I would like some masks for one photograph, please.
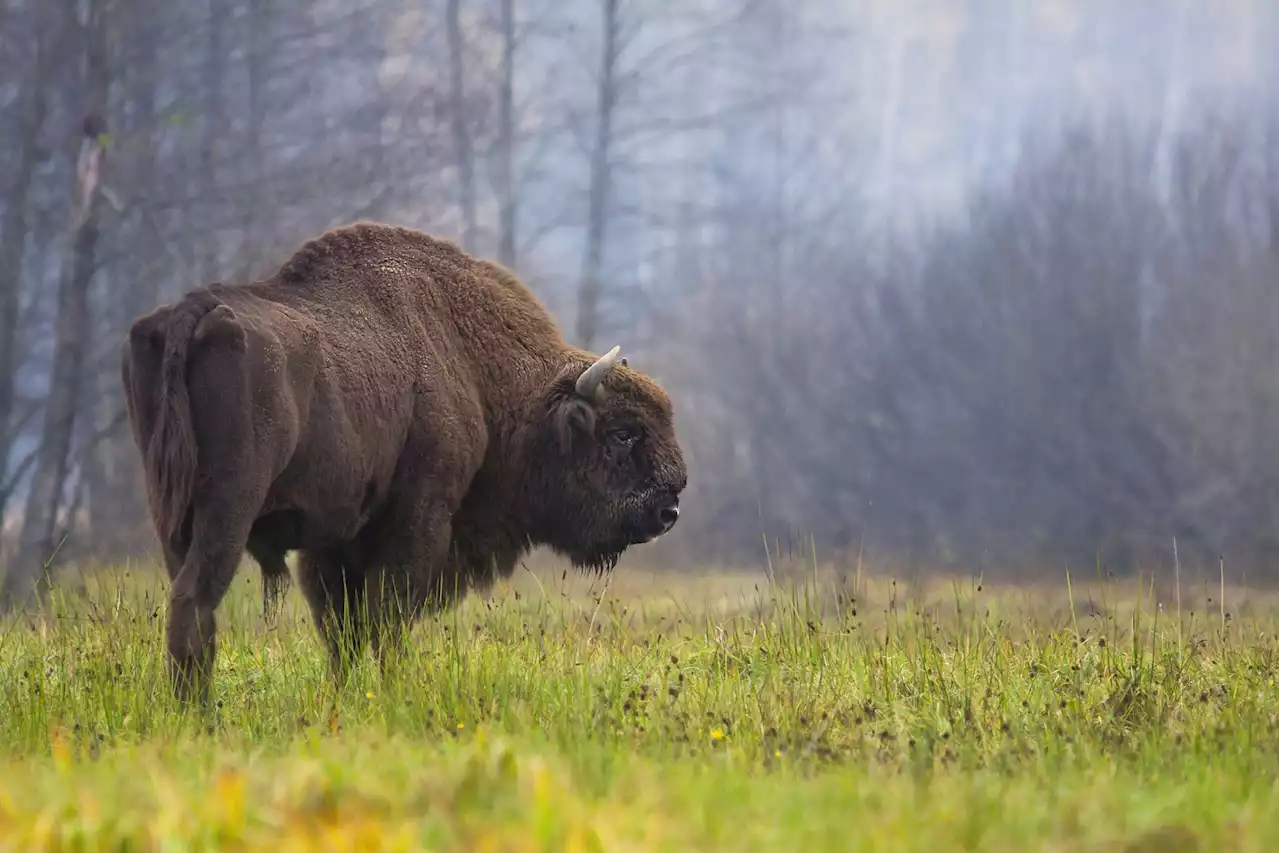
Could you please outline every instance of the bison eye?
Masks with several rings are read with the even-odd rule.
[[[638,429],[628,426],[618,427],[609,430],[608,435],[611,440],[625,447],[629,447],[635,444],[640,437],[640,433]]]

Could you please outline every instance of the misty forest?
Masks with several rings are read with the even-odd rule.
[[[227,0],[2,0],[0,14],[0,485],[5,593],[15,595],[77,563],[154,558],[155,542],[120,385],[120,347],[132,318],[201,284],[269,276],[302,241],[338,224],[365,218],[422,228],[514,269],[552,310],[570,342],[602,354],[613,345],[670,391],[690,473],[680,528],[641,557],[673,567],[760,563],[766,550],[804,547],[898,565],[1028,574],[1100,567],[1118,574],[1167,564],[1175,541],[1183,567],[1271,578],[1277,556],[1277,7],[1262,0],[996,2],[992,0]]]

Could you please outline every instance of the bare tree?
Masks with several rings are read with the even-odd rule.
[[[217,206],[215,202],[219,194],[219,153],[224,148],[228,130],[223,108],[225,63],[224,30],[227,7],[216,0],[210,0],[206,27],[207,43],[205,55],[203,87],[206,101],[203,117],[203,144],[201,152],[200,169],[206,195],[202,202],[209,211],[208,230],[203,246],[201,278],[210,282],[218,275]]]
[[[8,189],[3,221],[0,225],[0,463],[7,468],[12,462],[13,445],[22,424],[16,422],[16,381],[21,360],[21,288],[29,234],[28,219],[30,212],[29,200],[41,156],[41,140],[50,106],[53,70],[63,48],[61,34],[67,32],[58,15],[56,24],[48,23],[49,10],[45,10],[38,23],[31,43],[34,54],[25,110],[21,117],[17,154],[13,161],[16,167],[12,183]],[[20,468],[11,475],[7,471],[0,493],[0,518],[4,517],[16,479],[22,473]]]
[[[595,117],[595,133],[590,159],[590,175],[587,232],[577,306],[576,335],[579,345],[587,349],[592,348],[597,331],[601,283],[601,266],[606,242],[612,174],[610,158],[613,141],[613,125],[617,100],[617,77],[620,33],[619,0],[601,0],[601,17],[602,44],[598,74]]]
[[[447,10],[446,14],[450,63],[450,110],[457,162],[460,204],[463,222],[462,229],[462,245],[468,251],[474,251],[476,232],[476,210],[474,168],[471,135],[468,123],[468,108],[465,95],[465,48],[460,19],[461,0],[447,0]]]
[[[1176,17],[1090,6],[1070,32],[975,0],[956,5],[946,26],[893,4],[851,8],[834,0],[644,0],[453,0],[165,4],[152,0],[0,4],[0,508],[19,521],[17,582],[29,586],[53,550],[59,562],[137,554],[153,547],[133,439],[121,418],[118,348],[132,318],[198,284],[266,273],[304,239],[337,223],[370,216],[442,233],[521,272],[585,347],[618,341],[672,392],[691,463],[689,511],[668,547],[689,546],[689,558],[753,559],[761,535],[812,534],[820,545],[931,563],[992,566],[1093,559],[1132,565],[1176,534],[1184,564],[1208,553],[1265,563],[1276,554],[1276,307],[1275,80],[1255,72],[1275,57],[1262,25],[1203,40],[1186,34],[1221,26],[1208,0],[1179,0]],[[1114,73],[1099,87],[1061,77],[1081,51],[1104,52]],[[1274,4],[1245,4],[1232,20],[1274,24]],[[110,134],[83,135],[88,114],[110,119]]]
[[[105,119],[109,84],[107,57],[108,3],[104,0],[90,0],[83,26],[85,44],[83,82],[85,109],[75,175],[68,241],[68,263],[58,289],[56,337],[57,344],[35,470],[27,501],[18,561],[6,575],[1,595],[6,598],[24,595],[41,576],[56,547],[55,536],[71,461],[72,443],[83,386],[90,331],[89,290],[96,268],[102,198],[100,188],[106,150],[107,128]]]
[[[497,188],[499,211],[499,236],[498,261],[508,268],[515,268],[517,261],[517,195],[515,183],[515,118],[514,85],[516,44],[515,0],[500,0],[501,59],[499,83],[499,98],[498,135],[496,156]]]
[[[266,0],[249,0],[247,20],[247,104],[245,148],[248,163],[250,191],[245,209],[245,220],[243,230],[243,262],[238,275],[243,279],[249,277],[261,251],[260,223],[267,204],[264,167],[263,130],[268,106],[264,91],[271,73],[269,36],[271,21]]]

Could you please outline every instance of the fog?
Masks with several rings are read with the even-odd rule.
[[[1272,576],[1277,562],[1277,8],[1261,0],[1045,0],[421,0],[162,2],[155,0],[0,0],[0,504],[10,585],[76,561],[154,557],[155,544],[119,382],[119,346],[133,317],[202,283],[268,276],[305,238],[362,217],[421,227],[513,268],[551,308],[570,342],[602,353],[613,345],[670,391],[691,475],[679,527],[650,554],[670,567],[760,563],[765,550],[805,542],[829,559],[865,558],[919,568],[1022,573],[1161,570],[1176,544],[1185,568]]]

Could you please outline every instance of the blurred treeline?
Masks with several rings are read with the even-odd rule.
[[[0,0],[0,492],[11,581],[74,558],[119,559],[154,547],[119,386],[119,344],[131,318],[203,282],[266,276],[305,238],[350,219],[373,218],[426,228],[516,269],[556,313],[569,340],[600,352],[614,344],[671,390],[692,473],[682,523],[661,552],[673,560],[760,560],[762,535],[922,564],[1035,569],[1102,562],[1121,571],[1167,555],[1175,537],[1183,560],[1273,573],[1277,556],[1277,7],[1259,0],[1147,2],[976,0],[328,0]]]

